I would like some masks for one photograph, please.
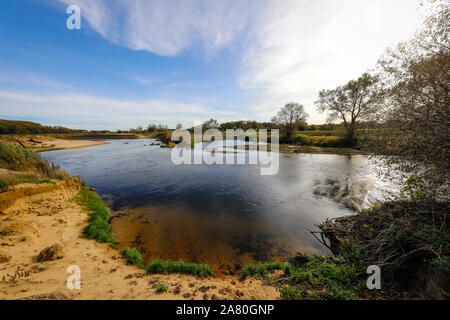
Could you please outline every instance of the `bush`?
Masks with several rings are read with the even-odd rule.
[[[280,293],[281,298],[285,300],[302,300],[305,298],[304,297],[301,291],[297,288],[289,286],[284,286],[286,287],[281,288]]]
[[[175,273],[188,274],[202,278],[209,276],[214,276],[212,269],[207,265],[192,263],[186,263],[182,261],[174,262],[164,261],[157,259],[148,264],[147,269],[147,273],[152,274],[171,274]]]
[[[357,298],[353,293],[348,290],[340,288],[340,287],[334,284],[328,286],[325,292],[324,297],[331,300],[356,300]]]
[[[130,265],[134,265],[139,267],[143,267],[144,265],[143,255],[139,252],[139,250],[132,248],[133,249],[127,248],[125,248],[121,250],[121,252],[122,256],[127,260],[127,264]]]
[[[365,265],[384,265],[383,277],[389,281],[404,279],[401,275],[417,269],[419,265],[430,264],[436,266],[442,266],[445,271],[445,257],[450,256],[450,244],[447,226],[448,222],[447,214],[450,209],[449,203],[440,203],[432,201],[413,202],[409,201],[391,201],[361,212],[355,216],[340,218],[332,222],[328,221],[320,226],[324,234],[330,241],[331,247],[335,254],[347,255],[354,264],[361,263]],[[359,250],[355,251],[355,248],[364,248],[363,252]]]

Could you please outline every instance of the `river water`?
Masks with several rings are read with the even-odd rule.
[[[174,165],[171,160],[171,150],[149,145],[156,140],[144,139],[139,140],[113,140],[108,144],[88,148],[47,152],[42,155],[73,175],[78,175],[92,187],[96,188],[104,200],[114,211],[115,216],[112,221],[113,232],[121,243],[121,247],[138,247],[145,255],[147,261],[157,258],[190,261],[209,264],[216,270],[237,271],[247,263],[286,259],[298,252],[328,254],[327,250],[308,231],[317,229],[316,225],[330,218],[354,214],[351,207],[355,200],[361,205],[368,205],[382,196],[386,185],[377,179],[367,157],[362,155],[280,154],[279,174],[271,176],[261,176],[259,165]]]

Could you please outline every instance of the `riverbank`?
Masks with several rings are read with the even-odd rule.
[[[328,154],[351,155],[360,155],[367,154],[362,151],[357,149],[349,148],[344,148],[320,147],[301,145],[289,145],[283,144],[279,146],[280,153],[286,153],[290,154],[294,153],[319,154]]]
[[[44,135],[0,135],[0,141],[25,147],[30,148],[37,152],[83,148],[107,144],[110,142],[104,141],[97,140],[136,139],[154,139],[162,141],[161,148],[174,148],[177,144],[169,140],[171,136],[166,133],[152,133],[150,134],[66,134]],[[302,153],[311,154],[334,154],[347,155],[366,154],[360,150],[349,148],[341,148],[321,147],[302,145],[295,145],[281,144],[278,152],[288,154]],[[241,146],[236,146],[235,149],[241,149]]]
[[[75,200],[81,189],[79,179],[70,179],[51,183],[35,184],[21,184],[10,187],[0,195],[0,299],[112,299],[155,299],[159,300],[172,299],[254,299],[263,300],[280,298],[277,290],[259,280],[250,279],[242,281],[236,276],[200,279],[189,275],[149,275],[143,270],[127,265],[117,249],[112,248],[110,244],[97,242],[84,237],[83,232],[89,218],[88,211]],[[77,265],[81,271],[81,290],[69,290],[65,284],[69,275],[65,270],[72,265]],[[59,259],[42,262],[38,261],[40,252],[56,244],[61,248],[62,254],[58,255]],[[168,288],[165,292],[157,292],[160,287]]]
[[[85,140],[69,139],[69,135],[2,135],[0,137],[0,141],[7,143],[24,147],[32,149],[36,152],[41,152],[59,150],[71,149],[75,149],[96,146],[110,143],[109,142],[103,141],[89,140]],[[59,136],[64,136],[64,138],[59,138]]]

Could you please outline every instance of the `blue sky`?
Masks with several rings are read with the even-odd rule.
[[[423,14],[416,0],[343,0],[339,1],[325,0],[154,0],[1,0],[0,5],[0,118],[36,121],[45,124],[94,129],[126,129],[151,123],[167,123],[170,127],[181,121],[185,126],[211,118],[221,121],[238,120],[268,121],[284,103],[291,101],[302,103],[310,115],[309,123],[323,123],[326,117],[317,113],[313,102],[319,90],[340,85],[374,67],[378,58],[388,46],[409,38],[420,24]],[[82,30],[66,29],[66,8],[73,3],[81,8]]]

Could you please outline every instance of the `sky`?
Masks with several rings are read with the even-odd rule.
[[[320,124],[325,122],[326,115],[318,113],[314,104],[320,89],[332,89],[358,77],[367,70],[373,69],[386,48],[411,37],[420,26],[424,15],[418,0],[166,0],[1,0],[0,5],[0,118],[33,121],[48,125],[60,125],[76,128],[117,130],[163,122],[173,128],[177,122],[190,127],[194,122],[214,118],[222,122],[236,120],[269,121],[284,104],[292,101],[303,104],[309,116],[308,123]],[[81,10],[81,30],[69,30],[66,26],[68,5],[78,5]]]

